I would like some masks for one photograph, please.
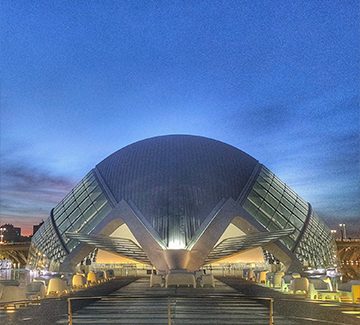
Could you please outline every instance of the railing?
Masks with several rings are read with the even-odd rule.
[[[181,295],[150,295],[128,296],[119,295],[103,296],[76,297],[71,297],[67,298],[68,312],[68,324],[73,325],[73,302],[81,300],[107,300],[105,301],[122,299],[125,300],[146,299],[153,301],[154,298],[167,297],[167,321],[168,325],[172,325],[173,324],[172,320],[173,316],[172,309],[172,305],[176,305],[176,302],[171,302],[171,298],[196,298],[200,299],[223,298],[233,298],[238,301],[245,300],[252,300],[263,301],[267,303],[269,308],[269,325],[274,325],[274,315],[273,317],[274,309],[274,299],[265,297],[257,297],[238,295],[212,295],[214,296]]]
[[[335,238],[336,242],[345,242],[349,243],[356,242],[360,242],[360,238],[336,238],[336,240]]]
[[[4,302],[0,302],[0,309],[15,309],[21,307],[25,307],[29,305],[38,304],[41,302],[41,299],[29,299],[25,300],[12,301]]]

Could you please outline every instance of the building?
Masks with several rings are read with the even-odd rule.
[[[0,227],[1,231],[2,239],[4,242],[16,242],[21,241],[21,228],[19,227],[15,227],[14,225],[10,224],[5,224],[1,226]]]
[[[268,255],[282,263],[287,270],[299,271],[305,267],[331,267],[335,265],[336,245],[329,229],[318,216],[312,207],[267,168],[245,152],[222,142],[198,136],[170,135],[146,139],[127,146],[109,156],[92,169],[50,213],[49,217],[33,236],[28,261],[28,267],[62,271],[71,270],[96,248],[113,252],[140,262],[151,265],[160,271],[183,269],[191,271],[253,247],[261,247]],[[237,236],[226,236],[229,227],[237,228]]]
[[[43,225],[44,221],[41,222],[37,225],[33,225],[33,235],[37,232],[42,225]]]

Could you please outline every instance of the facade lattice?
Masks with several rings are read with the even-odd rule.
[[[253,225],[254,231],[263,233],[248,240],[241,238],[242,244],[227,241],[228,252],[233,252],[233,248],[256,244],[253,239],[264,237],[260,243],[271,242],[298,265],[314,267],[328,267],[336,264],[335,243],[328,228],[315,213],[312,207],[268,169],[243,151],[218,141],[196,136],[174,135],[157,137],[140,141],[117,151],[95,166],[51,212],[49,217],[33,237],[28,258],[28,267],[52,270],[60,269],[63,264],[76,256],[80,261],[87,256],[77,256],[85,245],[101,245],[125,253],[132,247],[145,259],[162,267],[172,267],[171,259],[176,262],[175,250],[183,250],[184,262],[197,268],[200,260],[205,263],[207,256],[224,256],[223,251],[214,253],[215,245],[221,234],[214,235],[220,227],[226,228],[235,218],[242,218]],[[151,247],[142,247],[128,240],[118,238],[117,242],[102,238],[103,231],[113,221],[116,225],[129,222],[129,227],[138,242],[151,243]],[[202,243],[213,243],[208,247],[201,246],[200,236],[209,236]],[[195,254],[200,250],[208,255],[202,257]],[[153,251],[165,254],[160,258]],[[123,215],[116,215],[121,207]],[[214,224],[211,233],[206,230]],[[192,248],[200,245],[192,254]],[[137,258],[134,252],[129,258]]]

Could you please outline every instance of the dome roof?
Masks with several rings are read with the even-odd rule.
[[[185,233],[186,241],[191,238],[204,220],[221,199],[232,198],[236,200],[246,184],[257,162],[253,157],[234,147],[216,140],[198,136],[180,135],[169,135],[146,139],[127,146],[117,151],[99,163],[96,167],[105,181],[116,200],[119,202],[123,199],[136,205],[143,215],[165,241],[169,236],[171,229]]]

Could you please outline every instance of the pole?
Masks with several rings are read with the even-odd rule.
[[[170,297],[168,297],[168,325],[171,325],[171,308]]]
[[[72,311],[71,298],[69,298],[67,299],[68,303],[68,325],[73,325],[72,316]]]
[[[274,324],[273,319],[273,305],[274,299],[272,298],[270,298],[270,302],[269,315],[269,325],[273,325]]]

